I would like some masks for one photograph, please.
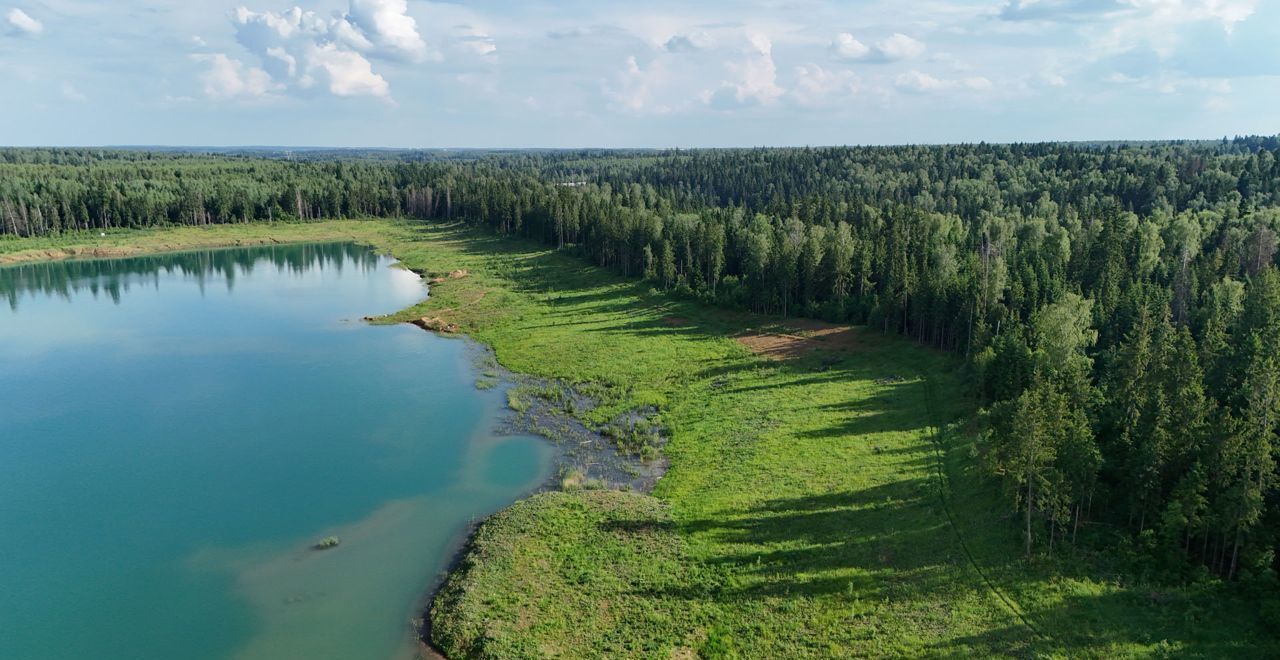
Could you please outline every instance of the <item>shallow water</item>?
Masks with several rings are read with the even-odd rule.
[[[440,338],[407,326],[371,327],[358,320],[366,315],[392,312],[426,297],[421,280],[366,249],[350,245],[312,245],[208,251],[120,260],[57,262],[0,268],[0,658],[390,658],[412,654],[411,620],[465,525],[535,488],[551,471],[552,448],[536,438],[498,436],[505,398],[501,389],[476,390],[476,350],[464,341]],[[314,551],[308,545],[332,533],[343,540],[332,550]]]

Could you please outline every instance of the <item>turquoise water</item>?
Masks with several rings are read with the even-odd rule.
[[[358,320],[366,315],[392,312],[426,297],[420,278],[363,248],[334,244],[206,251],[132,259],[43,263],[0,269],[0,629],[0,658],[386,658],[412,655],[411,620],[465,525],[533,489],[549,475],[552,449],[538,438],[501,436],[504,392],[476,390],[475,347],[406,326],[372,327]],[[335,550],[313,551],[309,545],[332,533],[343,540]]]

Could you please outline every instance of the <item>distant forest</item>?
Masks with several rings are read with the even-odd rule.
[[[72,149],[0,149],[0,238],[113,228],[370,217],[401,217],[463,221],[489,231],[534,239],[664,290],[737,309],[866,324],[963,357],[983,409],[974,426],[984,435],[978,462],[1004,485],[1028,554],[1077,543],[1129,554],[1179,580],[1206,574],[1244,581],[1274,580],[1280,536],[1280,490],[1275,473],[1280,423],[1280,280],[1276,260],[1280,213],[1280,138],[1250,137],[1210,142],[1119,144],[1032,144],[613,152],[609,151],[194,153]]]

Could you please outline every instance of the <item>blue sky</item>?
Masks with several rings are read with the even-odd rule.
[[[303,0],[299,6],[273,0],[111,0],[0,0],[0,144],[17,145],[293,145],[425,147],[643,147],[909,143],[975,141],[1195,138],[1280,131],[1280,0],[1013,0],[900,2],[871,0],[537,1]]]

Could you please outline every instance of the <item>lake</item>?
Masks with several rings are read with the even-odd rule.
[[[538,438],[504,434],[504,388],[477,389],[482,353],[468,341],[438,337],[409,326],[368,326],[361,317],[393,312],[427,297],[420,278],[366,248],[344,243],[201,251],[126,259],[50,262],[0,268],[0,635],[0,658],[394,658],[414,654],[411,621],[468,524],[508,504],[545,481],[552,469],[553,447]],[[330,534],[342,539],[338,547],[320,552],[310,546]]]

